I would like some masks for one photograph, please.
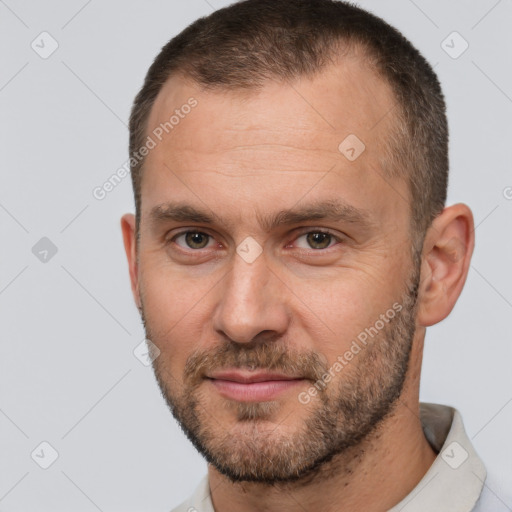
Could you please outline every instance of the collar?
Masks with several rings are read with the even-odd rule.
[[[486,470],[465,431],[460,413],[453,407],[429,403],[420,403],[420,417],[426,438],[438,454],[430,468],[414,489],[399,503],[388,512],[429,512],[433,511],[469,512],[473,509],[482,491],[486,475]]]

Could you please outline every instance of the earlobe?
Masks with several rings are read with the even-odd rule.
[[[474,247],[474,222],[472,213],[467,205],[459,203],[444,209],[442,213],[434,220],[426,235],[423,251],[418,313],[418,320],[419,324],[426,327],[438,323],[449,315],[461,293],[466,280]]]
[[[128,262],[132,293],[137,307],[141,311],[139,288],[137,250],[137,245],[135,229],[135,216],[132,214],[125,214],[121,219],[121,224],[124,246]]]

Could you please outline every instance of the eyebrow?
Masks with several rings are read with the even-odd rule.
[[[269,232],[280,226],[298,224],[304,222],[316,220],[325,220],[335,222],[344,222],[370,228],[374,223],[369,211],[358,208],[336,199],[330,200],[324,200],[286,210],[281,210],[275,213],[263,215],[256,214],[257,221],[265,232]],[[197,208],[189,204],[177,202],[168,202],[153,207],[150,212],[150,223],[157,224],[172,222],[188,222],[212,225],[219,221],[218,216],[205,210]]]

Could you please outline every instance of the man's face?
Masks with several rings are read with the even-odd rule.
[[[147,156],[143,175],[138,273],[143,317],[147,337],[161,350],[153,365],[161,391],[186,434],[217,470],[235,480],[270,482],[298,479],[317,469],[335,454],[357,444],[375,428],[397,400],[403,386],[415,324],[414,303],[418,276],[411,262],[407,184],[385,177],[379,164],[391,122],[393,102],[388,87],[354,60],[347,60],[311,79],[302,79],[290,85],[269,82],[258,92],[206,91],[175,76],[165,84],[152,110],[148,125],[148,135],[193,96],[198,104],[179,120]],[[339,216],[311,214],[323,204],[331,207],[337,202]],[[253,375],[268,382],[235,383]],[[170,206],[190,206],[177,217]],[[204,213],[203,219],[190,217],[190,208]],[[288,209],[305,215],[283,215]],[[354,135],[366,145],[363,152]]]

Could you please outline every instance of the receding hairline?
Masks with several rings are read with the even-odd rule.
[[[350,60],[360,65],[378,80],[385,84],[389,89],[393,97],[396,91],[388,77],[379,69],[377,64],[378,56],[375,50],[369,46],[366,41],[358,40],[352,35],[340,36],[329,44],[323,57],[324,61],[311,71],[295,72],[284,75],[270,70],[257,76],[252,73],[248,73],[249,78],[243,81],[226,81],[206,82],[196,68],[193,62],[189,63],[178,61],[167,74],[165,79],[160,85],[157,93],[151,101],[150,108],[146,108],[145,121],[149,119],[154,106],[164,89],[173,80],[181,81],[183,85],[198,86],[201,92],[225,92],[242,97],[249,97],[259,90],[263,89],[268,83],[291,84],[302,79],[313,79],[317,76]]]

